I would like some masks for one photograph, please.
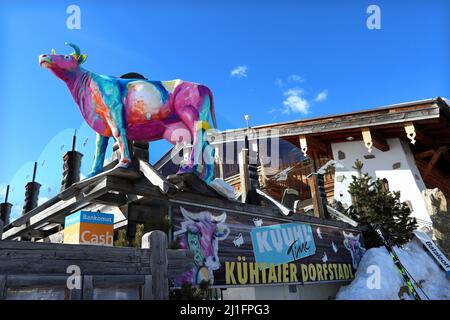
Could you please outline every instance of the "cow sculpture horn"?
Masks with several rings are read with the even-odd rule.
[[[75,50],[74,51],[72,54],[74,56],[78,59],[78,58],[80,55],[80,49],[77,45],[67,42],[64,44],[71,47]]]
[[[66,42],[65,44],[68,46],[72,47],[74,50],[74,51],[71,55],[77,60],[79,64],[81,64],[86,61],[87,57],[87,55],[85,54],[81,54],[80,49],[78,46],[72,43]]]

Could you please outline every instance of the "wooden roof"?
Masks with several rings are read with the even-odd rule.
[[[362,139],[361,128],[369,127],[375,131],[377,135],[386,138],[405,136],[404,123],[413,122],[418,132],[417,139],[432,145],[450,143],[450,108],[448,103],[444,98],[437,98],[399,104],[361,111],[286,122],[270,124],[252,127],[252,131],[262,138],[270,136],[275,137],[281,137],[299,146],[298,135],[304,135],[331,143],[345,141],[347,137],[352,137],[356,140]],[[213,136],[213,143],[237,141],[243,140],[248,131],[245,127],[240,129],[223,131]]]

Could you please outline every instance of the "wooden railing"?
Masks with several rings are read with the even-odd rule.
[[[76,245],[18,241],[0,241],[0,300],[7,299],[34,299],[47,298],[76,300],[109,299],[125,298],[146,300],[150,299],[161,300],[168,299],[169,293],[169,278],[175,278],[194,262],[191,251],[167,249],[167,236],[162,231],[153,231],[144,235],[141,249],[126,247],[111,247],[87,245]]]

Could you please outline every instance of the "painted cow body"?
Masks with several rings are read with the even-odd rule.
[[[210,128],[209,120],[216,126],[213,105],[213,98],[211,90],[203,85],[180,80],[166,81],[155,81],[139,79],[124,79],[96,74],[79,67],[86,59],[86,55],[81,55],[78,47],[72,44],[67,44],[74,48],[75,52],[69,55],[58,55],[54,52],[49,55],[44,54],[39,57],[40,65],[49,69],[59,78],[66,83],[86,122],[97,134],[96,151],[93,169],[89,176],[93,176],[102,171],[108,139],[112,136],[118,143],[121,157],[118,167],[128,167],[131,163],[127,140],[150,141],[165,139],[174,144],[181,142],[192,144],[192,152],[189,159],[179,171],[184,172],[194,172],[198,174],[208,183],[213,179],[212,160],[214,156],[214,150],[204,138],[204,132]]]
[[[177,279],[175,285],[180,286],[184,283],[190,283],[194,285],[199,284],[204,280],[214,285],[214,276],[213,271],[220,268],[220,263],[218,253],[219,245],[219,241],[226,239],[229,233],[229,229],[225,224],[226,212],[219,216],[214,216],[210,213],[206,211],[197,214],[188,211],[182,207],[180,207],[184,220],[181,225],[181,230],[174,232],[174,236],[180,240],[180,245],[182,249],[191,250],[194,254],[194,265],[191,270],[184,273]]]

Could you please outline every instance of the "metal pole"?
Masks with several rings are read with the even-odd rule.
[[[7,185],[6,193],[4,203],[7,203],[8,201],[9,193],[10,185]]]
[[[34,163],[33,175],[32,182],[35,182],[36,175],[37,169],[37,162]]]
[[[72,147],[72,151],[75,151],[76,145],[76,129],[73,136]]]

